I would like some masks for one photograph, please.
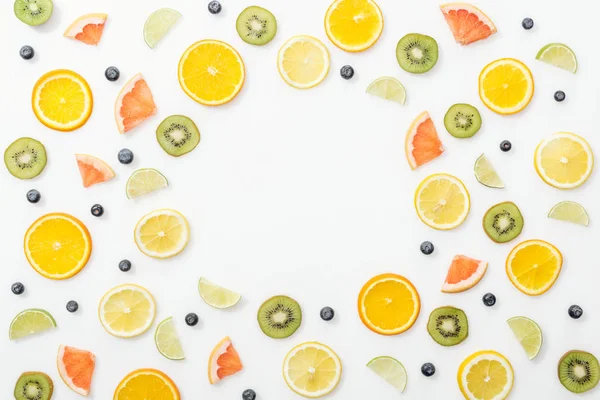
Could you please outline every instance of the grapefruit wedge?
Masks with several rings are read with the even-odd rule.
[[[439,6],[452,32],[456,42],[462,45],[466,45],[487,38],[498,31],[489,17],[479,9],[467,3],[450,3]]]
[[[100,42],[103,32],[104,26],[108,16],[107,14],[93,13],[95,14],[87,14],[80,17],[71,24],[64,33],[64,36],[73,39],[78,40],[89,45],[96,45]]]
[[[222,341],[218,343],[211,353],[209,361],[208,374],[209,382],[213,384],[228,376],[232,375],[243,369],[243,367],[240,358],[229,337],[225,337]]]
[[[443,153],[444,149],[433,123],[427,111],[418,115],[412,123],[407,133],[405,145],[406,156],[409,164],[413,170],[430,161],[438,157]]]
[[[476,285],[483,277],[487,270],[488,263],[483,261],[476,260],[463,255],[456,255],[453,259],[448,271],[445,282],[442,287],[441,291],[445,293],[456,293],[465,291]]]
[[[150,117],[156,114],[157,110],[151,90],[144,79],[142,74],[138,73],[123,87],[115,103],[115,117],[117,124],[120,133],[124,133],[134,128]]]
[[[115,177],[113,170],[103,161],[93,156],[84,154],[76,154],[75,156],[82,179],[83,185],[86,188],[96,184],[107,181]]]
[[[77,349],[72,347],[61,345],[58,352],[57,364],[59,375],[67,386],[78,394],[85,396],[89,394],[93,374],[95,367],[95,355],[89,351]]]

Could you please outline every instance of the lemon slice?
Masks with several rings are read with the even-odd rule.
[[[509,319],[507,322],[509,326],[519,341],[530,360],[534,359],[538,354],[541,348],[543,341],[542,332],[537,323],[530,319],[522,316],[518,316]]]
[[[483,153],[476,161],[474,167],[475,176],[478,182],[485,186],[492,188],[496,188],[500,189],[505,188],[505,186],[502,180],[487,157]]]
[[[378,5],[373,0],[335,0],[328,9],[325,18],[325,24],[326,34],[333,44],[343,50],[351,52],[358,52],[363,51],[371,47],[380,38],[384,25],[384,20],[383,15]]]
[[[229,308],[237,304],[241,300],[241,295],[230,290],[217,285],[202,277],[199,281],[198,286],[199,293],[204,301],[209,305],[215,308],[222,309]]]
[[[367,93],[387,100],[396,102],[404,106],[406,99],[406,92],[404,86],[396,79],[392,77],[380,77],[371,83],[368,87],[366,91]]]
[[[168,182],[165,176],[161,174],[158,170],[149,168],[135,170],[128,180],[126,186],[126,194],[128,198],[132,199],[152,192],[164,188],[168,187]]]
[[[540,240],[529,240],[519,244],[512,249],[507,258],[506,263],[506,272],[511,282],[517,289],[526,294],[532,296],[540,295],[546,292],[554,283],[561,272],[563,259],[562,255],[558,249],[550,243]]]
[[[575,54],[567,45],[560,43],[550,43],[543,47],[536,55],[536,59],[573,73],[576,73],[578,67],[578,63]]]
[[[482,101],[488,108],[497,113],[502,114],[514,114],[519,112],[527,106],[533,97],[534,91],[534,82],[533,77],[528,67],[518,60],[509,58],[503,58],[495,61],[484,67],[479,77],[479,95]]]
[[[397,360],[388,356],[383,356],[372,359],[366,366],[378,375],[385,380],[401,393],[405,390],[407,383],[407,374],[403,365]]]
[[[420,219],[427,225],[435,229],[443,230],[447,230],[455,228],[464,222],[470,210],[470,197],[468,192],[461,180],[451,175],[442,173],[431,175],[424,179],[416,189],[414,202],[417,213]]]
[[[485,350],[474,353],[465,359],[459,367],[457,379],[461,391],[466,399],[471,400],[502,400],[508,397],[513,385],[514,379],[514,372],[511,364],[508,359],[498,352],[490,350]]]
[[[338,384],[341,377],[342,369],[341,361],[335,352],[327,346],[316,342],[305,342],[295,347],[286,355],[283,365],[283,375],[286,383],[291,390],[300,395],[310,398],[315,398],[324,396],[332,392]]]
[[[158,350],[162,355],[171,360],[183,360],[185,357],[172,317],[170,317],[160,322],[156,329],[154,339]]]
[[[151,326],[154,320],[156,309],[154,298],[146,289],[140,286],[132,284],[125,284],[110,289],[100,300],[98,313],[100,321],[105,330],[112,335],[124,338],[131,338],[142,334]]]
[[[151,14],[147,19],[144,26],[144,39],[146,43],[150,48],[154,48],[157,44],[177,22],[182,15],[177,11],[169,8],[162,8]]]
[[[539,176],[548,184],[560,189],[571,189],[582,185],[589,177],[592,172],[594,160],[592,151],[588,143],[581,137],[572,133],[564,132],[559,132],[544,140],[537,146],[534,156],[534,165]]]
[[[28,309],[19,313],[11,322],[9,330],[9,339],[12,340],[19,339],[42,332],[57,326],[56,322],[50,313],[42,309]]]
[[[555,205],[550,211],[548,215],[549,218],[565,221],[585,226],[589,226],[589,217],[584,207],[578,203],[570,201],[564,201]]]
[[[278,54],[278,69],[281,76],[288,85],[298,89],[306,89],[314,87],[323,81],[329,72],[330,64],[330,56],[328,51],[324,44],[316,38],[304,35],[300,35],[291,38],[283,44]]]
[[[135,228],[134,235],[136,244],[141,252],[151,257],[158,258],[166,258],[174,256],[180,253],[186,246],[190,236],[188,223],[185,217],[177,211],[168,209],[159,209],[149,213],[140,219]]]

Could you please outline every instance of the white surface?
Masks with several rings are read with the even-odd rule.
[[[0,397],[9,398],[18,375],[25,370],[43,370],[54,379],[57,400],[80,399],[60,381],[54,361],[60,343],[91,350],[98,356],[91,399],[108,400],[122,377],[138,367],[163,369],[177,383],[184,399],[240,399],[243,388],[254,387],[260,400],[297,399],[281,378],[281,364],[287,351],[302,341],[317,340],[334,347],[344,363],[343,379],[331,400],[396,399],[399,395],[364,366],[374,356],[391,355],[404,362],[409,377],[404,399],[461,398],[455,375],[460,362],[473,351],[491,348],[508,356],[517,375],[511,399],[575,399],[556,379],[556,362],[565,351],[578,347],[599,355],[597,302],[598,180],[596,171],[586,185],[574,191],[559,191],[541,182],[533,168],[533,151],[538,141],[561,129],[581,134],[598,150],[598,64],[595,6],[586,1],[569,8],[564,1],[478,1],[500,31],[486,41],[463,48],[455,43],[435,0],[379,0],[386,21],[383,36],[370,51],[352,55],[335,48],[324,35],[323,20],[328,1],[260,1],[278,17],[278,36],[264,48],[243,43],[235,31],[235,17],[250,2],[224,1],[222,15],[208,14],[205,1],[94,1],[56,0],[53,18],[39,29],[27,27],[12,15],[12,1],[5,0],[0,9],[1,42],[0,107],[3,122],[0,149],[20,136],[31,135],[46,144],[49,160],[46,170],[34,181],[19,181],[0,168],[2,223],[2,272],[0,276],[0,324],[5,332],[16,312],[32,307],[45,307],[57,318],[58,330],[15,343],[0,338]],[[552,290],[538,298],[527,297],[513,288],[504,272],[504,259],[515,243],[494,245],[481,230],[481,218],[487,207],[504,200],[514,200],[527,220],[519,241],[537,237],[554,243],[566,258],[562,273]],[[29,267],[22,251],[22,236],[33,219],[52,211],[69,212],[88,224],[95,245],[89,264],[78,276],[63,282],[48,281]],[[155,348],[152,331],[134,340],[116,339],[103,331],[96,314],[97,302],[110,287],[128,282],[144,285],[157,297],[157,321],[174,315],[188,360],[181,362],[165,360]],[[176,72],[178,58],[191,43],[204,38],[223,39],[239,50],[247,66],[247,81],[239,96],[229,105],[211,109],[192,102],[178,86]],[[422,295],[422,313],[412,330],[395,337],[381,337],[367,330],[358,319],[355,303],[359,289],[371,276],[392,271],[409,277]],[[71,68],[85,77],[93,88],[95,107],[85,127],[71,133],[52,132],[37,121],[30,108],[31,87],[42,74],[54,68]],[[536,93],[528,109],[514,117],[502,117],[486,109],[477,96],[477,77],[484,64],[501,57],[516,57],[528,63],[536,80]],[[414,189],[422,179],[433,172],[449,172],[463,179],[471,194],[472,210],[464,225],[450,232],[436,232],[419,222],[412,205]],[[324,41],[332,55],[331,75],[318,87],[304,92],[287,87],[276,71],[276,55],[280,45],[293,34],[311,34]],[[133,226],[144,213],[163,206],[178,209],[191,221],[192,238],[184,254],[169,260],[153,260],[139,253],[132,239]],[[158,115],[126,135],[119,135],[113,117],[113,103],[122,85],[138,71],[144,74],[157,102]],[[286,340],[271,340],[259,330],[254,316],[262,301],[274,294],[288,294],[301,302],[305,320],[297,333]],[[404,137],[411,120],[423,110],[430,111],[447,153],[413,173],[404,158]],[[202,131],[202,141],[194,152],[177,160],[166,155],[155,141],[155,128],[164,117],[176,113],[191,116]],[[400,70],[394,55],[397,39],[409,32],[427,33],[439,40],[440,60],[431,72],[419,77]],[[458,347],[442,348],[427,335],[426,324],[430,310],[448,303],[463,308],[470,319],[470,337]],[[452,256],[460,253],[489,261],[489,270],[480,284],[462,295],[439,292]],[[211,349],[224,335],[230,335],[244,362],[245,371],[212,387],[206,378],[207,360]],[[471,140],[456,140],[445,132],[442,119],[448,107],[457,101],[475,104],[484,118],[483,129]],[[102,41],[97,48],[61,37],[64,30],[75,18],[92,11],[110,14]],[[124,185],[131,171],[141,167],[155,167],[166,175],[171,185],[167,190],[134,201],[126,199]],[[146,16],[168,5],[184,14],[172,32],[153,51],[146,46],[141,35]],[[505,321],[518,314],[537,320],[544,333],[544,345],[537,359],[529,361]],[[113,181],[87,189],[82,188],[73,153],[89,153],[105,159],[118,175]],[[244,299],[232,310],[214,310],[203,303],[195,288],[201,275],[243,293]],[[575,76],[534,60],[537,50],[552,40],[570,44],[577,54],[581,68]],[[408,98],[405,107],[368,96],[363,92],[372,80],[383,75],[396,76],[407,88]],[[547,211],[560,200],[575,200],[586,206],[592,221],[589,229],[545,218]],[[504,190],[487,189],[476,182],[471,167],[484,151],[508,185]],[[126,146],[136,154],[133,166],[119,165],[116,152]],[[113,64],[123,73],[117,84],[106,81],[102,73]],[[20,60],[18,50],[25,43],[35,47],[35,60]],[[349,82],[339,78],[339,67],[351,63],[357,75]],[[577,321],[568,318],[567,309],[573,303],[583,306],[585,316]],[[41,190],[43,202],[29,205],[24,194],[33,187]],[[336,310],[334,322],[320,321],[319,308],[328,305]],[[191,329],[182,322],[185,313],[198,312],[201,324]],[[435,242],[436,252],[428,258],[418,251],[422,240]],[[484,308],[480,297],[491,290],[499,300],[494,308]],[[433,379],[420,374],[420,365],[429,361],[438,369]],[[26,284],[26,294],[17,298],[9,290],[15,280]],[[95,219],[88,210],[95,203],[104,204],[106,216]],[[125,257],[135,265],[130,273],[121,273],[116,264]],[[519,24],[526,15],[535,19],[534,30],[525,32]],[[514,149],[506,155],[497,148],[502,139],[511,139]],[[568,98],[561,105],[552,99],[555,90],[564,89]],[[81,310],[69,315],[64,305],[75,298]],[[598,398],[600,388],[581,398]]]

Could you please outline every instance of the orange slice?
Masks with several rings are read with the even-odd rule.
[[[71,24],[64,33],[64,36],[70,38],[78,40],[89,45],[96,45],[100,42],[103,32],[104,26],[108,16],[107,14],[93,13],[95,14],[87,14],[80,17]]]
[[[382,335],[397,335],[407,330],[415,323],[420,311],[420,298],[416,289],[409,280],[402,276],[391,273],[374,276],[364,285],[359,294],[358,301],[358,309],[359,315],[364,325],[371,330]]]
[[[103,161],[93,156],[84,154],[77,154],[75,155],[84,187],[86,188],[99,183],[107,181],[115,177],[113,170]]]
[[[511,282],[517,289],[526,294],[532,296],[541,295],[551,288],[560,274],[562,267],[563,259],[562,255],[558,249],[550,243],[540,240],[529,240],[519,244],[512,249],[507,258],[506,263],[506,272]]]
[[[214,384],[224,378],[232,375],[242,370],[243,368],[240,358],[229,337],[225,337],[222,341],[217,344],[210,355],[208,369],[208,376],[210,384]]]
[[[427,163],[440,156],[445,151],[439,138],[433,122],[428,113],[425,111],[418,115],[409,128],[406,136],[405,145],[405,150],[407,159],[410,166],[413,170]]]
[[[486,38],[497,32],[496,28],[490,18],[478,8],[466,3],[450,3],[439,6],[454,36],[456,42],[462,45],[466,45]]]
[[[120,133],[124,133],[134,128],[150,117],[156,114],[157,108],[154,102],[153,95],[142,74],[138,73],[129,81],[125,85],[121,91],[115,103],[115,117],[117,124]]]
[[[167,375],[160,371],[155,369],[138,369],[127,375],[119,384],[114,393],[113,400],[180,400],[180,394],[176,385]]]
[[[505,58],[496,60],[485,66],[479,76],[479,96],[483,103],[491,110],[499,114],[504,115],[515,114],[525,109],[530,102],[534,94],[534,80],[530,70],[525,64],[518,60],[510,58]]]
[[[90,391],[91,382],[95,367],[95,355],[89,351],[77,349],[73,347],[65,346],[61,345],[58,352],[57,363],[59,374],[62,379],[68,387],[80,395],[87,396]]]
[[[448,271],[445,282],[442,287],[441,291],[447,293],[456,293],[465,291],[476,285],[483,277],[487,270],[488,263],[483,261],[476,260],[463,255],[456,255],[453,259]]]
[[[328,9],[325,18],[325,24],[326,34],[333,44],[343,50],[351,52],[358,52],[363,51],[371,47],[379,38],[383,30],[384,22],[383,15],[378,5],[373,0],[335,0]]]
[[[92,241],[89,232],[82,222],[70,215],[61,213],[52,213],[41,217],[30,226],[25,235],[24,242],[24,249],[27,260],[34,269],[43,276],[51,279],[60,280],[72,277],[84,268],[90,256],[92,249]]]

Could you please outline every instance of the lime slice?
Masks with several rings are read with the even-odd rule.
[[[377,357],[371,360],[367,365],[370,369],[394,387],[401,393],[405,390],[407,382],[407,374],[403,365],[397,360],[388,356],[380,356],[382,357]]]
[[[241,298],[241,295],[228,289],[219,286],[211,282],[204,278],[200,278],[198,286],[199,293],[204,301],[209,305],[215,308],[222,309],[228,308],[233,306],[239,302]]]
[[[501,189],[506,187],[505,186],[502,180],[497,173],[493,167],[491,163],[483,153],[476,161],[474,167],[474,171],[477,181],[485,186],[492,188],[497,188]]]
[[[126,194],[129,199],[141,196],[162,188],[168,187],[168,182],[165,176],[161,174],[158,170],[149,168],[135,170],[128,180],[126,186]]]
[[[165,357],[171,360],[182,360],[185,358],[181,344],[178,337],[172,317],[170,317],[160,322],[155,331],[155,343],[159,352]]]
[[[181,14],[175,10],[168,8],[164,8],[156,11],[147,18],[144,27],[144,38],[146,43],[150,48],[154,48],[157,44],[167,33],[178,20],[181,16]]]
[[[406,97],[406,92],[404,86],[396,79],[392,77],[380,77],[371,83],[368,87],[366,91],[369,94],[388,100],[396,102],[402,105],[405,103]]]
[[[50,313],[42,309],[27,309],[18,314],[11,323],[9,330],[9,339],[12,340],[18,339],[45,331],[49,329],[54,328],[57,326],[54,319]]]
[[[574,52],[569,47],[564,44],[558,43],[550,43],[543,47],[536,56],[537,59],[560,68],[571,72],[576,73],[578,65],[577,59]]]
[[[553,207],[548,214],[549,218],[570,222],[581,225],[585,226],[589,226],[589,217],[586,211],[583,206],[578,203],[570,201],[564,201],[560,202]]]
[[[542,332],[539,326],[532,320],[528,318],[519,316],[508,319],[507,323],[510,327],[522,346],[530,360],[535,358],[538,354],[541,348],[543,340],[542,336]]]

